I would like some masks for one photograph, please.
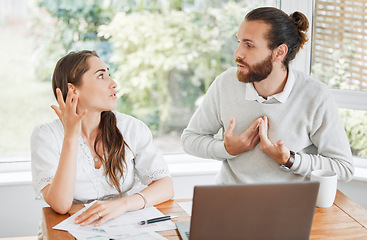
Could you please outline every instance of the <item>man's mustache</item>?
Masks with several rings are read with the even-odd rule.
[[[249,64],[248,64],[244,62],[239,58],[236,58],[235,61],[241,65],[245,66],[249,68],[250,67]]]

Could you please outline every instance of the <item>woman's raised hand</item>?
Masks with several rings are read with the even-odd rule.
[[[77,114],[76,110],[78,101],[78,94],[75,93],[69,88],[66,99],[64,102],[61,90],[58,87],[56,90],[57,99],[59,106],[53,105],[51,107],[55,112],[58,116],[64,127],[65,136],[79,136],[81,133],[81,123],[83,118],[86,114],[88,110],[84,110],[82,114]]]

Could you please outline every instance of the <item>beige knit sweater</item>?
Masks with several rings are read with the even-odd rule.
[[[205,96],[204,100],[192,117],[181,138],[183,147],[186,152],[193,155],[222,161],[222,166],[216,182],[224,184],[295,181],[301,181],[308,178],[312,170],[323,169],[333,170],[337,173],[339,180],[351,180],[354,171],[353,160],[348,140],[332,96],[326,85],[302,73],[290,69],[286,85],[284,89],[285,101],[281,102],[274,98],[260,100],[248,100],[252,84],[246,84],[238,81],[236,75],[237,68],[230,68],[215,79]],[[223,140],[214,138],[214,136],[222,127],[224,132],[232,116],[236,118],[236,126],[234,132],[239,134],[246,130],[254,120],[261,116],[267,116],[269,120],[269,138],[274,143],[280,140],[284,140],[286,147],[296,153],[296,158],[290,172],[283,171],[274,160],[260,150],[259,143],[253,150],[234,156],[228,154],[225,149]]]

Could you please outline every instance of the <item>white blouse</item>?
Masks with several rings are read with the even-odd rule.
[[[154,181],[169,175],[168,167],[161,152],[152,144],[152,135],[148,127],[141,121],[131,116],[113,111],[117,120],[117,125],[125,141],[131,149],[125,147],[126,168],[124,170],[124,176],[120,181],[120,185],[124,196],[129,195],[128,191],[140,184],[147,185]],[[33,186],[38,199],[42,198],[42,194],[41,190],[46,186],[51,183],[56,172],[61,152],[64,136],[63,126],[60,120],[58,119],[50,123],[40,125],[35,128],[31,137],[31,149],[32,171]],[[110,196],[117,196],[118,192],[114,187],[109,185],[104,174],[104,167],[96,169],[91,151],[80,135],[78,148],[76,177],[74,193],[74,199],[80,201],[85,202],[96,199],[104,199]]]

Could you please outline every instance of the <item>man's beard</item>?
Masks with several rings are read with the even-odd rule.
[[[236,62],[246,67],[248,71],[247,73],[243,73],[243,71],[239,70],[237,70],[237,77],[239,81],[246,83],[250,83],[259,82],[265,79],[269,76],[273,69],[272,60],[272,54],[269,55],[269,56],[259,63],[255,64],[251,66],[249,64],[242,62],[242,60],[238,58],[235,59]]]

